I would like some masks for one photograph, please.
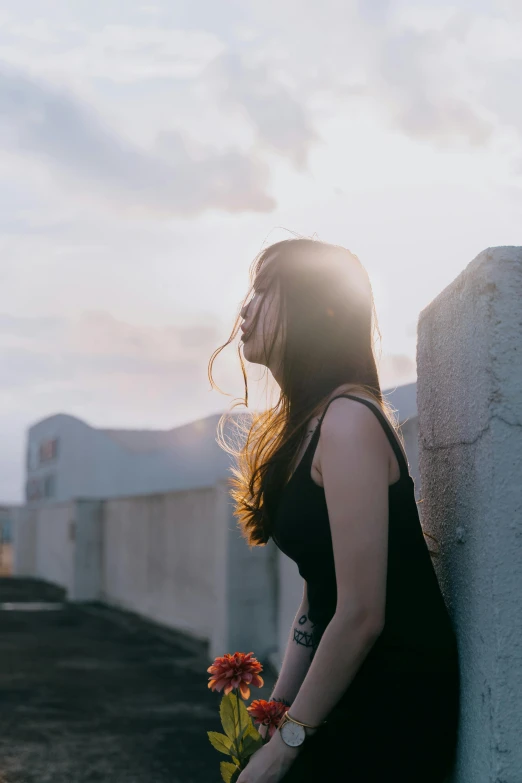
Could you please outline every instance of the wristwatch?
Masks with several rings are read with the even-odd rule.
[[[292,718],[287,711],[279,723],[278,729],[285,744],[291,747],[297,747],[303,744],[307,736],[305,728],[316,729],[320,727],[312,726],[299,722]]]

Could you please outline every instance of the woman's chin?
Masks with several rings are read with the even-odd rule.
[[[243,355],[246,360],[251,363],[257,363],[258,361],[254,351],[252,351],[252,344],[249,342],[243,344]]]

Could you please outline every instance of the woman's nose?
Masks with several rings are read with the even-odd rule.
[[[248,310],[248,304],[247,304],[243,306],[240,313],[240,317],[244,320],[246,319],[246,317]]]

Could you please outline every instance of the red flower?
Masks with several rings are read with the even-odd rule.
[[[246,700],[250,697],[250,685],[261,688],[264,684],[263,679],[259,676],[262,666],[250,651],[248,654],[237,652],[232,655],[228,654],[215,658],[214,662],[207,670],[212,675],[209,679],[208,687],[212,690],[220,692],[222,689],[226,695],[235,688],[239,688],[242,698]]]
[[[268,701],[261,699],[256,699],[246,709],[257,724],[269,726],[268,733],[271,738],[277,729],[280,721],[289,708],[285,703],[277,701]]]

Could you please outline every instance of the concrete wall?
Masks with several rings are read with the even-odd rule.
[[[103,600],[107,603],[127,609],[208,642],[211,657],[237,651],[253,652],[263,661],[276,646],[276,606],[277,594],[275,546],[248,548],[234,519],[226,482],[219,482],[214,486],[185,491],[105,500],[80,500],[25,510],[15,528],[15,575],[38,576],[65,587],[70,600]]]
[[[70,532],[74,539],[74,576],[70,593],[73,600],[93,600],[99,597],[102,578],[103,546],[103,529],[105,505],[101,500],[80,499],[74,503],[74,521],[71,521]]]
[[[37,563],[36,556],[38,511],[29,509],[20,505],[13,516],[12,532],[13,544],[13,575],[18,576],[35,576],[37,573]]]
[[[522,778],[522,631],[522,347],[522,247],[501,247],[488,249],[478,255],[455,280],[420,314],[418,336],[418,406],[424,525],[442,544],[435,567],[457,631],[461,672],[461,713],[458,757],[453,780],[462,783],[518,783]]]
[[[276,586],[274,578],[275,547],[248,549],[234,520],[226,482],[220,482],[213,486],[190,491],[110,500],[104,504],[104,538],[101,597],[105,601],[131,610],[208,642],[211,657],[238,650],[253,651],[262,659],[276,646]]]
[[[91,600],[98,597],[101,573],[102,539],[102,505],[100,501],[78,500],[35,509],[20,507],[13,518],[13,576],[36,576],[64,587],[70,600]]]
[[[36,526],[36,560],[37,576],[64,587],[71,594],[74,587],[74,554],[75,550],[74,531],[74,502],[70,503],[64,503],[41,509]]]
[[[216,491],[211,487],[192,491],[108,500],[105,505],[104,522],[104,544],[101,589],[101,597],[109,603],[121,606],[204,639],[211,638],[217,604],[215,589],[216,545]]]

